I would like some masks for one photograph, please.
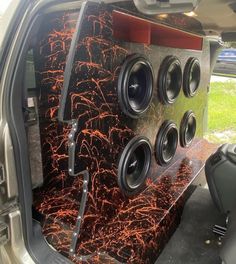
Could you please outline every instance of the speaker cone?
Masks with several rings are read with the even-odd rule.
[[[132,139],[127,145],[123,151],[119,162],[118,169],[118,181],[121,191],[127,195],[131,195],[135,194],[140,191],[144,184],[150,167],[151,161],[151,146],[149,141],[147,138],[139,136]]]
[[[121,69],[118,80],[118,93],[119,103],[122,110],[125,114],[133,118],[137,118],[148,109],[152,98],[153,86],[153,71],[151,65],[146,58],[139,54],[135,54],[128,57],[122,66]]]
[[[186,112],[183,117],[181,122],[180,129],[180,145],[183,147],[189,147],[191,144],[194,138],[196,131],[196,118],[194,113],[190,110],[191,111]]]
[[[160,99],[163,104],[170,104],[174,103],[174,102],[178,96],[182,85],[182,73],[180,61],[176,57],[172,56],[169,56],[165,58],[160,67],[158,78],[158,92]]]
[[[201,75],[200,66],[199,62],[197,58],[190,58],[187,62],[185,66],[184,72],[183,83],[183,87],[184,93],[186,96],[187,97],[193,97],[197,91],[197,90],[199,86]]]
[[[166,120],[161,126],[159,131],[157,135],[156,141],[155,154],[158,164],[162,165],[166,165],[167,164],[171,161],[175,154],[178,142],[178,131],[176,125],[171,121]]]

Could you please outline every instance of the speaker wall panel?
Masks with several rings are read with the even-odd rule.
[[[58,30],[64,31],[64,15],[58,16],[44,37],[44,41],[39,42],[37,55],[41,60],[38,66],[38,85],[45,94],[46,101],[53,98],[55,89],[59,94],[52,108],[46,104],[40,105],[44,118],[40,120],[42,128],[49,112],[50,127],[57,130],[58,135],[50,136],[50,129],[46,126],[41,133],[45,147],[45,172],[47,180],[42,188],[35,191],[35,210],[43,216],[42,224],[44,235],[54,247],[75,262],[81,259],[88,263],[104,263],[104,261],[118,261],[124,263],[153,263],[164,245],[178,223],[183,204],[186,197],[185,190],[203,166],[207,151],[203,154],[198,150],[209,145],[204,142],[196,139],[188,151],[178,147],[172,162],[166,167],[162,167],[157,164],[154,151],[157,133],[165,120],[172,120],[179,127],[183,114],[191,108],[195,113],[197,122],[197,139],[201,138],[203,131],[203,112],[206,102],[209,66],[208,43],[204,41],[202,51],[194,51],[119,41],[113,37],[112,11],[114,6],[88,3],[83,10],[83,15],[80,21],[78,38],[74,50],[75,59],[71,60],[71,74],[64,84],[68,83],[63,95],[60,118],[68,121],[76,120],[78,127],[74,135],[75,143],[75,177],[68,175],[68,140],[72,125],[54,124],[50,118],[56,116],[62,86],[57,77],[63,82],[61,57],[56,55],[63,51],[63,45],[56,45],[64,39],[60,39],[63,34],[58,34],[55,40],[51,39]],[[126,114],[120,106],[118,91],[118,81],[122,66],[126,59],[134,54],[143,54],[152,66],[154,78],[152,99],[148,108],[137,119]],[[199,60],[202,70],[201,82],[194,98],[186,98],[181,90],[176,100],[171,106],[161,104],[158,95],[158,72],[164,59],[168,56],[175,56],[179,59],[182,68],[193,54]],[[132,197],[123,194],[119,184],[119,164],[122,154],[133,139],[140,136],[147,138],[153,151],[146,184]],[[76,236],[76,244],[72,243],[80,208],[83,189],[83,178],[81,172],[85,170],[89,173],[88,197],[80,231]],[[59,170],[55,163],[60,160],[64,160],[63,169]],[[70,34],[75,31],[75,27],[70,30]]]
[[[203,132],[202,130],[203,110],[206,105],[206,98],[208,79],[203,75],[198,93],[195,98],[188,99],[183,94],[182,89],[173,107],[166,107],[161,104],[158,98],[158,75],[162,62],[170,55],[178,58],[183,69],[190,56],[194,54],[202,63],[202,69],[207,71],[207,64],[203,61],[209,59],[207,53],[208,49],[206,41],[203,52],[195,51],[191,51],[155,46],[146,46],[142,44],[120,42],[113,38],[112,17],[112,7],[91,5],[85,12],[80,25],[80,32],[78,36],[78,42],[75,46],[75,60],[68,63],[72,63],[72,67],[67,64],[69,70],[72,68],[72,73],[68,72],[70,79],[67,89],[65,104],[60,108],[65,110],[63,116],[65,120],[77,119],[80,127],[77,135],[76,166],[76,172],[78,172],[90,166],[90,172],[98,170],[90,164],[99,164],[101,159],[106,168],[112,171],[111,164],[116,164],[120,154],[128,142],[136,135],[142,135],[147,137],[154,147],[157,133],[162,123],[167,119],[171,119],[179,126],[182,116],[187,110],[191,109],[195,112],[198,125],[197,135],[201,136]],[[152,100],[149,109],[135,120],[124,112],[120,106],[118,91],[118,78],[123,65],[129,57],[134,54],[143,54],[150,62],[153,68],[154,76],[154,89]],[[98,162],[92,162],[91,157],[93,159],[98,158]]]
[[[71,129],[70,125],[61,123],[57,121],[58,110],[64,78],[63,76],[66,63],[66,57],[69,51],[71,42],[75,28],[79,13],[80,12],[62,12],[48,15],[45,19],[42,25],[42,29],[39,33],[38,38],[38,42],[33,51],[36,76],[36,87],[39,92],[39,110],[39,123],[41,140],[44,178],[44,186],[54,188],[54,186],[63,186],[68,172],[68,136]]]
[[[36,87],[39,92],[39,122],[42,154],[43,174],[44,182],[43,186],[33,191],[33,205],[34,209],[33,214],[34,218],[40,221],[42,226],[42,231],[49,244],[55,247],[58,251],[68,257],[68,254],[75,222],[77,216],[82,194],[83,178],[79,177],[73,178],[68,175],[68,139],[71,129],[71,125],[58,122],[57,119],[59,104],[64,78],[64,72],[66,61],[79,13],[77,10],[72,12],[62,12],[48,15],[41,26],[42,30],[38,33],[38,41],[33,51],[36,76]]]

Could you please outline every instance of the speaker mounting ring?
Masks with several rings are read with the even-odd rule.
[[[173,104],[176,100],[180,92],[182,84],[182,73],[181,64],[178,58],[174,56],[167,56],[163,61],[161,64],[159,71],[158,78],[158,93],[160,101],[164,104]]]
[[[189,147],[191,144],[194,138],[196,131],[196,118],[194,112],[191,110],[190,110],[186,112],[185,113],[181,121],[180,128],[180,145],[183,147]]]
[[[139,118],[149,107],[152,99],[153,89],[153,71],[152,66],[145,56],[140,54],[134,54],[127,57],[121,68],[118,80],[118,98],[120,107],[123,112],[128,116],[132,118]]]
[[[136,136],[128,142],[121,155],[118,166],[118,183],[121,190],[125,195],[130,196],[138,193],[143,187],[145,183],[147,177],[151,162],[152,154],[151,145],[149,141],[146,137],[142,136]]]
[[[201,76],[201,72],[199,60],[196,58],[192,57],[190,58],[189,58],[186,64],[184,69],[183,80],[183,89],[185,96],[189,98],[194,96],[196,93],[199,87]]]
[[[156,137],[155,150],[155,155],[157,163],[162,166],[169,164],[173,158],[175,154],[177,148],[178,142],[178,132],[176,124],[172,121],[171,120],[167,120],[165,121],[164,121],[159,130]]]

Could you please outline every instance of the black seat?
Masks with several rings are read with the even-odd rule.
[[[236,206],[236,144],[224,144],[212,155],[207,160],[205,168],[206,176],[210,192],[213,200],[220,212],[226,215],[233,210]]]
[[[236,262],[236,210],[235,210],[230,213],[227,227],[227,231],[225,236],[223,240],[223,244],[222,248],[220,252],[220,256],[224,264],[235,264]]]
[[[220,252],[220,256],[224,264],[236,264],[236,144],[224,144],[212,155],[207,160],[205,168],[206,176],[210,192],[213,200],[216,206],[221,213],[228,216],[227,230],[223,242],[222,248]]]

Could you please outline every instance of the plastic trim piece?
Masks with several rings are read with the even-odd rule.
[[[80,28],[83,21],[85,12],[89,5],[89,2],[84,2],[81,7],[78,20],[76,25],[75,32],[72,39],[68,56],[67,55],[66,65],[64,73],[64,78],[63,87],[61,93],[61,98],[58,111],[58,120],[62,122],[69,121],[73,118],[71,117],[72,118],[65,117],[65,109],[68,93],[69,86],[71,74],[73,66],[74,58],[77,47],[77,44],[80,36],[80,32],[79,28]]]

